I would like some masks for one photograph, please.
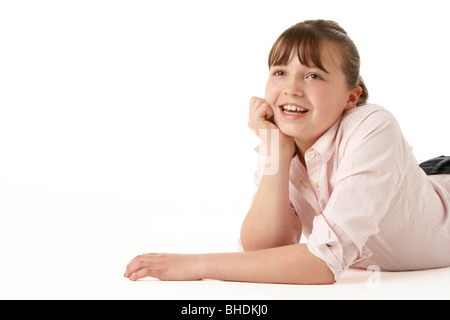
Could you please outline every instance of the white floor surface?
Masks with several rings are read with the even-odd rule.
[[[310,286],[244,283],[209,280],[185,282],[165,282],[150,278],[132,282],[122,276],[128,261],[136,255],[147,252],[171,252],[188,253],[236,251],[240,224],[249,201],[237,197],[221,198],[196,197],[174,200],[169,197],[153,197],[143,192],[80,191],[40,189],[0,186],[0,299],[234,299],[450,299],[450,268],[410,272],[386,272],[376,273],[364,270],[348,270],[337,284],[322,286]]]

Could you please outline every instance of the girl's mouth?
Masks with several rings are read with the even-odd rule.
[[[290,120],[295,120],[301,118],[306,115],[306,114],[309,110],[299,106],[290,104],[287,104],[279,106],[282,116]]]

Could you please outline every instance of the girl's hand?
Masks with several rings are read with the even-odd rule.
[[[154,253],[149,253],[147,254],[139,255],[130,261],[126,268],[124,276],[133,281],[149,276],[163,280],[200,280],[199,256],[192,254],[176,254]]]
[[[249,120],[248,124],[249,128],[255,131],[258,136],[259,134],[259,130],[264,129],[278,129],[278,128],[273,121],[274,113],[273,109],[264,101],[266,100],[256,97],[252,97],[250,101],[249,112]]]
[[[276,129],[279,133],[279,141],[280,151],[286,151],[286,153],[292,156],[295,152],[295,143],[293,137],[283,134],[279,128],[274,121],[274,111],[270,105],[265,102],[265,100],[257,97],[252,97],[250,101],[249,112],[249,120],[248,125],[260,138],[260,131],[265,130]],[[263,141],[263,143],[267,143],[267,141]],[[266,135],[269,137],[269,134]]]

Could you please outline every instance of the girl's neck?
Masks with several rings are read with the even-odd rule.
[[[295,142],[296,148],[296,155],[305,168],[306,168],[305,158],[304,156],[307,149],[309,149],[310,148],[304,149],[300,148],[298,143],[297,141]]]

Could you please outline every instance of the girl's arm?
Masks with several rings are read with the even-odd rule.
[[[269,248],[292,244],[295,237],[299,238],[301,234],[301,224],[299,220],[293,223],[293,213],[290,206],[289,195],[289,177],[290,165],[292,158],[292,154],[280,150],[279,161],[279,169],[277,173],[273,175],[263,175],[252,205],[242,225],[241,230],[240,238],[242,246],[245,251]]]
[[[290,207],[289,194],[289,179],[290,165],[295,149],[295,144],[293,138],[285,135],[278,130],[279,134],[278,146],[272,147],[266,146],[268,150],[277,149],[277,153],[270,156],[278,158],[279,167],[277,172],[263,175],[252,205],[242,225],[240,238],[242,246],[246,251],[269,248],[292,244],[292,240],[297,236],[301,235],[301,225],[299,219],[296,223],[292,223],[293,214]],[[267,142],[272,141],[269,137],[271,133],[271,129],[278,129],[276,125],[268,120],[273,116],[273,109],[262,99],[253,97],[250,103],[249,120],[249,127],[259,134],[259,130],[267,130],[268,138]]]
[[[305,244],[294,244],[286,246],[253,251],[229,253],[193,254],[145,254],[137,257],[130,262],[124,276],[132,280],[137,280],[144,277],[149,276],[165,280],[190,280],[211,279],[250,282],[297,284],[334,284],[334,276],[324,261],[311,254]]]

